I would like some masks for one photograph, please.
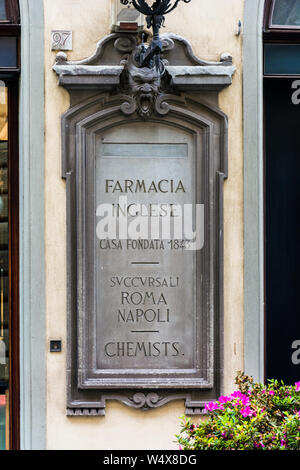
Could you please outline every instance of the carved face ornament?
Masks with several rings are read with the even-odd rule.
[[[128,71],[128,81],[131,92],[133,97],[136,101],[138,112],[142,118],[147,119],[152,115],[157,97],[159,95],[161,83],[161,77],[160,73],[155,70],[157,69],[142,68],[138,68],[134,66],[131,66]]]

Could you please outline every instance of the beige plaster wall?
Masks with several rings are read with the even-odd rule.
[[[106,418],[67,418],[65,414],[66,378],[65,374],[66,306],[66,200],[65,182],[61,178],[60,121],[61,114],[68,109],[69,103],[68,93],[57,85],[57,78],[52,69],[56,53],[51,52],[51,29],[71,29],[73,33],[73,51],[67,54],[70,59],[81,59],[92,54],[99,39],[110,32],[110,14],[111,0],[44,0],[45,16],[45,108],[46,127],[45,132],[45,209],[46,239],[46,288],[47,340],[62,338],[64,349],[62,354],[47,354],[47,449],[175,449],[174,436],[179,430],[179,417],[184,411],[183,402],[176,402],[157,410],[146,413],[135,411],[115,403],[108,403]],[[238,20],[243,19],[243,0],[192,0],[191,4],[181,5],[167,18],[165,31],[174,31],[190,40],[197,55],[204,59],[217,60],[222,52],[231,51],[237,70],[232,86],[222,92],[220,96],[220,107],[229,116],[229,178],[225,184],[224,208],[225,212],[225,391],[233,390],[235,371],[243,368],[243,160],[242,137],[242,37],[235,36]]]

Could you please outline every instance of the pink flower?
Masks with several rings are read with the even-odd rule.
[[[219,409],[219,404],[216,402],[211,402],[207,404],[206,402],[205,406],[205,410],[209,411],[213,411]]]
[[[300,381],[295,383],[297,393],[299,390],[300,392]]]
[[[276,393],[272,390],[270,390],[269,393],[269,395],[274,396],[275,394]]]
[[[240,414],[241,413],[243,417],[250,417],[254,415],[256,415],[256,414],[248,405],[247,407],[240,410]]]
[[[247,417],[251,416],[251,410],[248,408],[244,408],[246,409],[243,409],[239,412],[241,413],[243,417]]]
[[[222,403],[226,403],[231,401],[231,397],[229,396],[223,396],[219,397],[219,402]]]
[[[216,407],[216,405],[214,404],[209,403],[206,407],[206,409],[210,411],[215,409],[219,409],[224,410],[224,404],[231,402],[232,402],[232,406],[236,408],[237,407],[241,406],[245,409],[249,408],[250,410],[250,405],[251,403],[249,397],[241,392],[242,391],[236,391],[231,394],[227,396],[220,396],[218,402],[219,400],[220,405]],[[251,394],[251,391],[247,393]]]
[[[230,396],[233,398],[242,398],[246,396],[244,395],[240,392],[240,391],[237,391],[233,392]]]
[[[237,400],[242,402],[243,405],[248,405],[250,404],[250,400],[248,396],[243,394],[239,391],[235,391],[237,392],[234,392],[230,395],[231,399],[237,399]]]

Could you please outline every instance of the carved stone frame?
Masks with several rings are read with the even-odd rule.
[[[174,378],[167,384],[149,379],[135,384],[127,375],[105,382],[85,374],[90,365],[87,326],[93,315],[86,300],[95,294],[89,290],[91,275],[87,269],[87,260],[90,255],[86,237],[85,203],[90,189],[85,172],[87,165],[86,156],[91,157],[91,135],[102,128],[141,121],[138,111],[134,107],[129,115],[124,115],[124,95],[117,92],[115,83],[111,86],[114,92],[95,93],[95,87],[101,90],[101,80],[97,77],[98,83],[87,83],[86,74],[82,75],[82,68],[74,74],[74,64],[70,64],[70,78],[65,83],[71,94],[71,107],[62,118],[62,173],[67,182],[67,267],[68,301],[67,326],[68,338],[67,371],[68,380],[67,403],[68,416],[81,415],[105,415],[106,400],[117,400],[133,408],[147,410],[159,407],[173,400],[185,400],[187,414],[201,414],[206,401],[216,399],[222,390],[223,376],[223,184],[227,174],[227,118],[216,105],[219,90],[228,84],[228,78],[234,71],[230,61],[226,66],[232,69],[224,77],[223,86],[218,75],[218,84],[207,94],[207,74],[210,81],[216,66],[209,64],[212,69],[206,74],[201,71],[196,82],[194,78],[191,88],[189,80],[192,74],[187,70],[187,88],[191,92],[163,95],[160,105],[149,119],[159,125],[169,125],[188,129],[196,134],[198,129],[204,137],[205,144],[197,151],[197,155],[203,155],[205,163],[202,173],[204,193],[196,196],[205,200],[205,246],[202,251],[203,263],[204,287],[199,319],[202,323],[200,344],[205,344],[204,378],[199,381]],[[65,63],[62,70],[56,65],[54,69],[60,76],[60,83],[64,82],[67,68]],[[184,75],[180,70],[180,91],[184,89]],[[201,276],[197,272],[197,285]],[[186,53],[190,54],[189,49],[185,44]],[[185,41],[180,37],[180,45]],[[103,89],[107,89],[105,81]]]

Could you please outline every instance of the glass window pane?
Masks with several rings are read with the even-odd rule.
[[[6,11],[5,0],[0,0],[0,21],[3,20],[7,19]]]
[[[8,133],[7,128],[8,120],[7,89],[4,82],[0,80],[0,450],[4,450],[8,448],[9,416],[9,408],[8,404],[9,396],[9,320],[8,295],[8,272],[9,268],[8,251],[8,158]]]
[[[264,73],[267,75],[296,75],[300,74],[300,44],[265,44],[264,49]]]
[[[275,0],[275,3],[272,18],[272,25],[295,26],[300,26],[300,0]]]
[[[17,41],[15,37],[0,37],[0,67],[7,68],[16,68],[17,66]]]

